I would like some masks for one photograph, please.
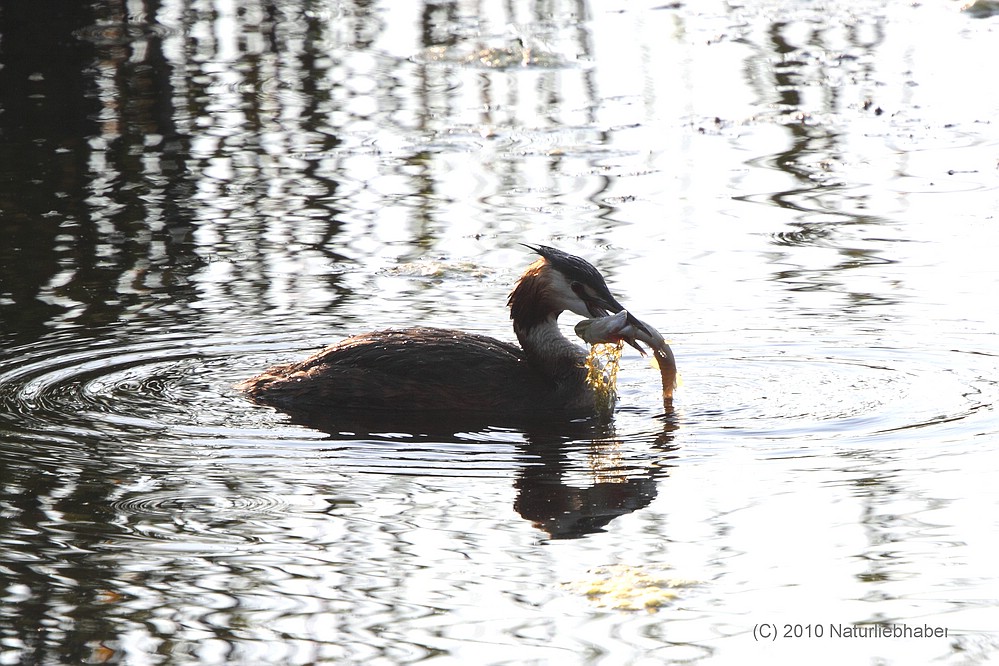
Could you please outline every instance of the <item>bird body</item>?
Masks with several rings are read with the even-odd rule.
[[[277,366],[243,384],[244,391],[260,402],[298,410],[337,409],[406,412],[460,412],[504,415],[517,414],[525,415],[555,408],[564,413],[585,414],[592,410],[592,392],[576,390],[579,385],[576,374],[585,379],[585,353],[565,354],[562,382],[544,375],[530,363],[523,348],[486,336],[451,329],[429,328],[409,328],[371,332],[348,338],[300,362]]]

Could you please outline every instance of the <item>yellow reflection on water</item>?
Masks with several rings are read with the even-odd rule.
[[[602,607],[623,610],[645,610],[653,612],[675,600],[679,596],[675,590],[696,585],[696,581],[673,578],[665,573],[671,567],[663,565],[632,566],[620,564],[592,568],[583,578],[562,584],[563,588],[586,596],[595,604]]]

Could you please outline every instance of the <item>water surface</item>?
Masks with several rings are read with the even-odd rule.
[[[987,71],[996,54],[997,18],[947,2],[525,3],[282,2],[100,2],[43,15],[14,3],[0,15],[0,663],[683,663],[808,662],[985,664],[997,658],[999,581],[996,575],[999,361],[996,250],[999,245],[999,87]],[[359,331],[416,324],[454,327],[511,340],[505,296],[531,257],[522,242],[552,244],[593,261],[623,303],[670,338],[683,378],[672,413],[663,413],[656,370],[626,351],[614,420],[519,429],[482,426],[445,434],[337,422],[314,428],[242,399],[232,383]],[[644,574],[668,590],[650,610],[631,610],[632,597],[596,594],[595,579],[640,580]],[[830,626],[943,627],[945,639],[830,639]],[[824,628],[822,638],[783,638],[785,624]],[[776,624],[782,636],[770,644],[753,639],[760,624]]]

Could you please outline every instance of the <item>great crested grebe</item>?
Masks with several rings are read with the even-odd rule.
[[[276,366],[236,386],[256,402],[298,412],[339,411],[387,413],[396,418],[403,414],[478,415],[503,422],[517,419],[586,416],[596,413],[595,392],[587,385],[586,352],[563,336],[556,321],[565,309],[591,319],[582,338],[589,343],[625,340],[637,347],[636,340],[647,342],[659,356],[662,348],[669,349],[655,330],[629,315],[612,295],[600,273],[587,261],[548,246],[526,246],[541,256],[522,275],[508,299],[513,328],[521,347],[479,334],[439,328],[412,328],[364,333],[336,343],[299,362]],[[611,312],[625,315],[598,325]]]

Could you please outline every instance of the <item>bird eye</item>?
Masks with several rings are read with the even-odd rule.
[[[572,282],[570,286],[573,292],[580,298],[585,299],[587,295],[585,287],[579,282]]]

